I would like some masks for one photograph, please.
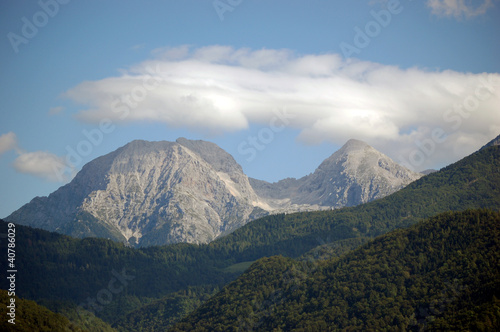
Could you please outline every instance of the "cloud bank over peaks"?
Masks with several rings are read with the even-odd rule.
[[[443,159],[454,161],[457,145],[466,142],[465,146],[472,149],[500,133],[499,94],[500,75],[496,73],[463,73],[449,70],[434,71],[418,68],[404,69],[394,66],[343,58],[337,54],[297,54],[290,50],[261,49],[255,50],[216,45],[199,48],[185,46],[155,50],[152,58],[122,72],[120,76],[84,82],[66,92],[65,96],[88,107],[76,115],[79,120],[98,124],[104,117],[118,124],[126,122],[145,121],[161,122],[172,127],[182,127],[210,135],[247,129],[250,124],[267,125],[273,116],[273,110],[284,109],[294,115],[288,126],[300,130],[299,140],[307,144],[318,144],[326,141],[341,145],[349,138],[362,139],[375,146],[392,152],[392,157],[409,153],[403,146],[415,148],[415,141],[423,141],[437,128],[442,129],[446,142],[441,142],[439,146],[450,150],[444,154],[429,156],[417,169],[439,161]]]

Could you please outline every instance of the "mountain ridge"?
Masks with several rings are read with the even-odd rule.
[[[5,219],[30,226],[37,227],[77,237],[102,237],[136,246],[147,246],[181,242],[198,243],[207,243],[240,227],[254,219],[272,213],[320,210],[356,205],[380,198],[400,189],[421,176],[404,168],[362,141],[350,140],[338,151],[321,163],[315,172],[298,180],[290,179],[280,181],[277,185],[249,178],[233,157],[214,143],[198,140],[179,138],[176,142],[135,140],[108,154],[97,158],[85,165],[72,181],[46,197],[37,197]]]
[[[415,173],[397,164],[388,157],[361,140],[351,139],[337,151],[323,161],[313,173],[298,179],[288,178],[272,184],[260,180],[252,179],[251,184],[261,196],[281,199],[285,198],[284,193],[289,193],[292,204],[316,204],[320,206],[330,206],[336,208],[361,204],[385,196],[402,188],[406,185],[423,176],[419,173]]]

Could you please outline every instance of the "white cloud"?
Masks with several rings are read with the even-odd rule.
[[[10,132],[0,136],[0,155],[11,150],[15,150],[18,155],[12,164],[12,165],[17,172],[28,174],[51,181],[60,182],[66,182],[72,178],[75,174],[75,168],[67,165],[65,157],[59,157],[51,153],[42,151],[30,152],[25,151],[18,145],[16,133]]]
[[[120,76],[82,83],[66,93],[67,98],[89,106],[77,115],[81,121],[97,123],[105,117],[116,123],[139,121],[157,121],[173,127],[183,127],[209,134],[246,129],[250,123],[268,125],[274,110],[284,108],[294,116],[289,125],[300,130],[300,140],[311,145],[326,141],[342,144],[351,137],[365,140],[397,160],[399,156],[405,158],[415,150],[417,142],[425,142],[435,128],[442,128],[448,138],[416,168],[420,169],[455,160],[473,147],[479,147],[487,140],[499,134],[500,120],[499,105],[499,74],[475,74],[450,71],[432,71],[416,68],[406,69],[351,59],[343,60],[338,54],[298,55],[289,50],[263,50],[235,49],[225,46],[213,46],[196,49],[184,46],[178,48],[157,50],[154,57],[124,72]],[[457,104],[463,109],[452,109]],[[465,140],[467,144],[459,145]]]
[[[0,138],[0,156],[5,153],[9,151],[17,148],[17,138],[15,134],[16,133],[10,132],[9,133],[1,135]]]
[[[21,152],[12,165],[18,172],[28,174],[51,181],[58,182],[64,182],[70,179],[63,173],[66,173],[66,162],[64,157],[59,157],[51,153],[43,151],[38,151],[34,152]]]
[[[427,6],[431,8],[432,14],[439,16],[450,17],[454,17],[458,19],[466,18],[469,19],[481,15],[485,14],[487,10],[493,6],[493,0],[476,1],[458,0],[427,0]]]

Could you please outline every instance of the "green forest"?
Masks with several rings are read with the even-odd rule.
[[[256,220],[230,234],[207,245],[178,244],[160,247],[133,249],[109,240],[91,238],[79,239],[18,225],[16,246],[19,290],[15,293],[21,298],[31,300],[65,317],[84,330],[151,331],[171,327],[192,312],[173,329],[182,330],[189,326],[197,327],[192,318],[212,314],[234,327],[312,330],[322,321],[333,326],[356,330],[368,321],[373,322],[372,330],[391,325],[397,330],[418,330],[423,326],[439,330],[447,328],[454,321],[482,321],[485,325],[476,328],[486,330],[498,321],[498,296],[487,298],[498,285],[498,261],[484,278],[490,283],[480,285],[484,264],[493,264],[498,257],[481,252],[475,233],[494,238],[488,245],[498,249],[498,215],[495,211],[500,210],[500,147],[494,146],[479,151],[468,157],[437,172],[424,177],[392,195],[363,205],[331,211],[273,215]],[[242,302],[223,313],[216,313],[218,299]],[[424,239],[419,234],[427,229],[433,241],[424,245]],[[470,280],[461,274],[465,271],[475,272],[478,279]],[[210,324],[215,330],[223,328],[223,323],[213,320]],[[489,209],[452,214],[447,211],[464,211],[468,209]],[[459,288],[460,297],[450,297],[447,293],[456,293]],[[0,222],[1,232],[5,233],[6,223]],[[378,263],[372,266],[366,263],[368,258]],[[457,308],[452,312],[435,307]],[[6,281],[2,280],[1,289],[7,289]],[[462,226],[470,233],[459,233]],[[461,304],[469,304],[468,310],[462,309]],[[231,289],[242,291],[233,295]],[[473,220],[469,228],[464,225]],[[440,297],[448,299],[441,303]]]
[[[262,259],[195,312],[175,326],[171,331],[236,331],[240,330],[291,331],[385,330],[396,331],[418,330],[422,329],[456,331],[464,330],[481,331],[498,331],[500,327],[500,213],[487,210],[469,210],[464,212],[444,213],[404,230],[394,231],[348,253],[340,258],[314,262],[301,262],[280,256]]]
[[[40,331],[73,331],[78,332],[83,330],[69,320],[65,316],[53,312],[44,307],[39,305],[35,302],[14,297],[16,306],[15,319],[15,324],[9,323],[7,319],[0,320],[0,331],[21,331],[25,332]],[[11,297],[6,290],[0,290],[0,303],[6,307],[10,304]]]

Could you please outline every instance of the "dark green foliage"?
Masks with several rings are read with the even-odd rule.
[[[113,288],[121,288],[119,292],[113,293],[109,302],[94,313],[111,324],[129,312],[152,301],[191,286],[216,285],[224,285],[241,273],[224,271],[224,267],[232,264],[224,256],[215,262],[215,254],[208,251],[208,246],[201,247],[184,244],[136,250],[108,240],[91,238],[79,240],[70,237],[17,225],[16,236],[17,269],[24,272],[17,275],[17,283],[24,286],[17,291],[21,296],[39,301],[44,300],[51,309],[57,307],[57,302],[65,302],[69,301],[75,305],[87,304],[89,298],[96,300],[99,291],[108,289],[116,274],[124,273],[131,278],[123,288],[121,283],[113,283]],[[1,280],[2,289],[7,289],[6,280]],[[0,232],[6,228],[6,224],[2,222]],[[2,244],[2,251],[6,252],[5,240]]]
[[[49,332],[56,331],[84,331],[78,327],[62,315],[52,312],[46,308],[37,304],[33,301],[31,301],[9,296],[8,292],[4,290],[0,290],[0,303],[2,307],[2,317],[0,320],[0,331],[24,331],[28,332],[45,331]],[[15,324],[8,323],[8,319],[12,319],[6,314],[7,307],[10,303],[11,298],[15,299],[15,318],[13,321]]]
[[[195,288],[189,287],[189,288],[169,295],[150,304],[144,306],[137,310],[132,312],[112,326],[119,331],[139,331],[143,332],[150,331],[163,331],[169,328],[175,323],[196,309],[218,291],[218,288],[197,287]]]
[[[445,213],[405,230],[399,230],[383,236],[347,254],[340,259],[306,264],[281,257],[266,258],[258,261],[251,268],[196,311],[176,325],[172,331],[226,331],[249,330],[303,331],[376,330],[403,331],[424,329],[443,331],[473,330],[492,331],[500,330],[500,219],[500,213],[484,210],[471,210],[460,213]]]
[[[371,238],[365,237],[356,237],[324,244],[317,247],[309,251],[298,258],[301,261],[306,261],[327,260],[339,257],[352,250],[371,240]]]
[[[70,320],[73,324],[80,328],[84,331],[89,332],[112,332],[116,330],[107,323],[103,321],[92,313],[87,311],[83,312],[79,310],[75,304],[66,302],[65,303],[57,302],[50,305],[53,311],[64,316]],[[45,301],[41,301],[41,305],[45,305]]]

